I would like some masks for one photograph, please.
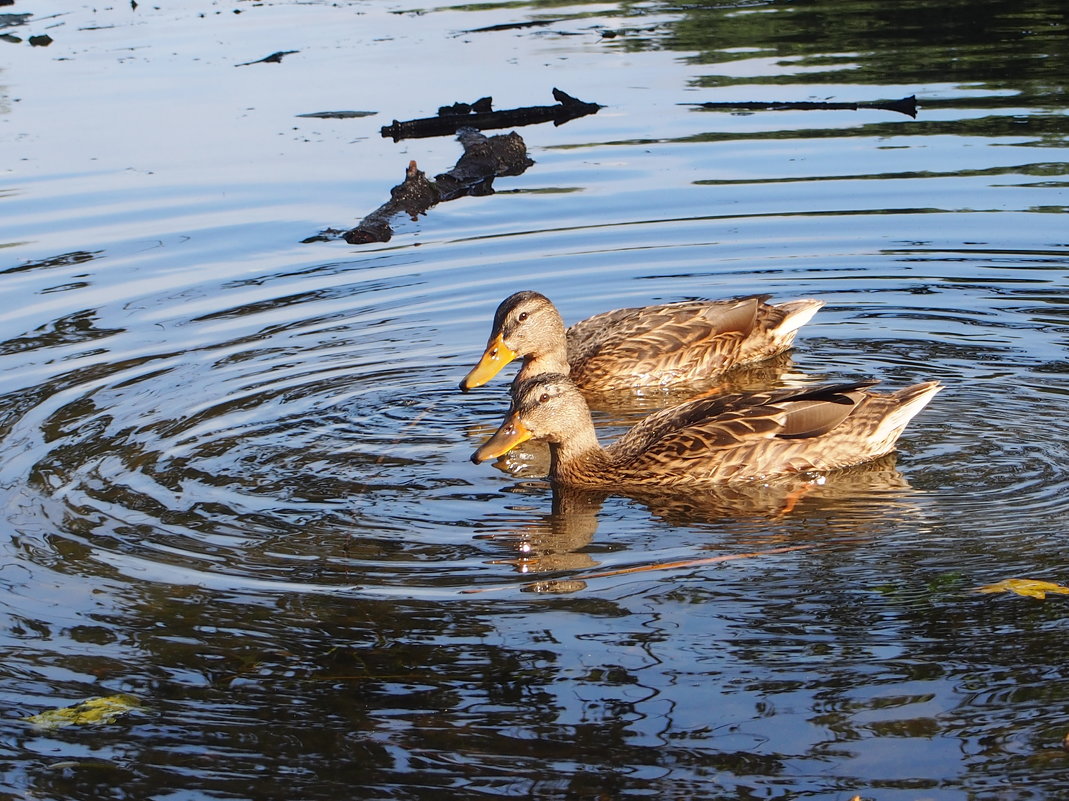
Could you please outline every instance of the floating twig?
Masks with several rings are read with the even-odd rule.
[[[503,23],[462,31],[467,34],[473,33],[494,32],[545,26],[566,21],[563,18],[557,19],[533,20],[510,23]]]
[[[302,118],[337,119],[344,119],[359,118],[373,116],[379,112],[372,111],[324,111],[300,114],[295,116]]]
[[[381,128],[381,135],[396,140],[451,135],[463,128],[482,130],[516,127],[547,122],[552,122],[558,126],[573,119],[595,113],[602,107],[598,104],[581,101],[554,87],[551,94],[559,102],[554,105],[532,106],[495,111],[491,109],[492,100],[488,97],[479,100],[472,104],[459,103],[439,109],[438,116],[404,121],[394,120],[392,124]]]
[[[917,105],[915,94],[898,100],[870,102],[857,102],[763,101],[684,103],[680,105],[694,106],[705,110],[847,110],[874,109],[894,111],[915,118],[917,113]]]
[[[236,64],[237,67],[263,63],[281,63],[284,56],[297,53],[300,51],[294,50],[289,51],[278,51],[258,60]]]

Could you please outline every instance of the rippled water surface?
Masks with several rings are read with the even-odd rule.
[[[86,5],[17,2],[0,13],[0,435],[0,775],[0,799],[677,798],[1051,799],[1068,797],[1069,595],[976,594],[975,588],[1013,577],[1068,583],[1069,295],[1066,11],[1062,2],[750,2],[431,5],[396,2],[261,2]],[[947,387],[909,427],[895,458],[830,477],[804,492],[749,486],[682,496],[592,497],[553,492],[543,477],[544,454],[532,447],[495,467],[467,461],[508,407],[505,380],[462,396],[456,384],[480,355],[496,303],[522,287],[546,292],[570,321],[623,305],[758,292],[827,301],[789,356],[731,378],[740,389],[876,376],[889,388],[937,378]],[[605,108],[581,120],[519,129],[536,164],[493,185],[497,193],[444,202],[374,246],[303,240],[328,227],[345,229],[386,201],[411,160],[430,175],[448,170],[461,153],[452,137],[390,141],[379,127],[490,94],[498,108],[549,103],[554,86]],[[141,705],[109,723],[42,729],[24,717],[121,692]],[[712,111],[701,102],[891,100],[917,96],[917,118],[883,109]],[[647,390],[595,410],[604,439],[679,395]],[[374,112],[341,120],[297,116],[320,111]],[[289,49],[280,62],[238,65]]]

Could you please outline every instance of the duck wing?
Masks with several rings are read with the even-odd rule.
[[[697,398],[647,417],[608,449],[614,464],[624,470],[638,474],[681,474],[737,470],[740,466],[731,464],[727,454],[737,450],[750,452],[776,437],[785,440],[807,440],[829,432],[848,418],[867,395],[864,389],[878,382],[869,380],[812,388],[775,390],[766,392]],[[709,465],[698,470],[694,465],[698,462]]]
[[[648,383],[652,374],[661,382],[684,380],[722,372],[736,362],[741,343],[754,331],[760,304],[769,296],[754,296],[747,298],[714,302],[693,301],[610,311],[584,320],[568,329],[568,357],[573,376],[583,383],[595,382],[600,386],[610,386],[615,382],[622,386],[640,382]]]

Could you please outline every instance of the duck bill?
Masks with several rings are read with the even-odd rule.
[[[495,434],[477,450],[473,453],[471,460],[477,464],[488,460],[497,458],[507,453],[520,444],[532,438],[532,434],[513,413],[505,421]]]
[[[465,392],[484,384],[493,378],[510,362],[518,355],[504,344],[502,336],[500,334],[491,340],[479,362],[461,382],[460,387]]]

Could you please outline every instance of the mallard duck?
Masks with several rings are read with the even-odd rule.
[[[758,393],[699,397],[648,416],[607,448],[601,448],[585,401],[577,386],[563,374],[541,374],[514,386],[513,407],[498,431],[471,458],[477,463],[502,455],[527,439],[547,440],[551,451],[550,477],[560,485],[612,489],[647,486],[673,486],[766,478],[811,472],[823,472],[867,462],[892,451],[905,426],[942,387],[937,381],[922,383],[890,393],[879,393],[868,389],[876,380],[807,388],[790,388]]]
[[[798,331],[824,303],[813,299],[800,299],[777,304],[766,303],[768,295],[721,301],[692,301],[614,310],[580,321],[566,330],[560,313],[545,296],[533,291],[521,291],[503,300],[496,312],[491,335],[481,360],[459,384],[465,392],[487,382],[517,356],[524,360],[516,382],[544,373],[567,374],[585,392],[678,383],[713,377],[736,366],[766,359],[789,348]]]

